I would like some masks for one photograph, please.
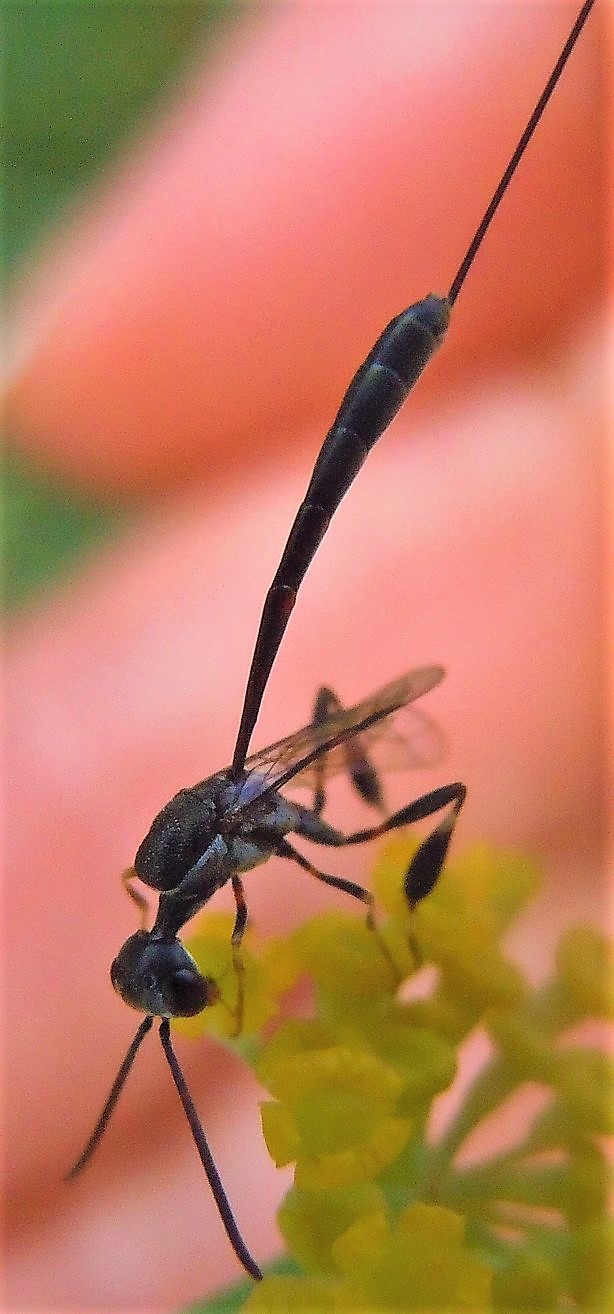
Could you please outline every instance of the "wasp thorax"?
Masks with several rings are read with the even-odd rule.
[[[151,888],[162,891],[175,888],[204,852],[213,837],[216,814],[215,801],[211,794],[193,787],[179,791],[157,815],[135,855],[134,868],[139,878]]]
[[[112,964],[110,973],[113,987],[126,1003],[137,1010],[159,1017],[193,1017],[220,997],[215,981],[201,974],[193,958],[178,940],[162,941],[154,939],[149,932],[139,931],[127,940]]]

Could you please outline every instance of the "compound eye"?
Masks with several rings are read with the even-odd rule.
[[[168,978],[164,986],[164,993],[170,1016],[177,1017],[190,1017],[200,1013],[206,1006],[215,1002],[220,995],[212,979],[204,977],[194,969],[187,966],[175,970]]]

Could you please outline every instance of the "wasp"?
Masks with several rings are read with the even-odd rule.
[[[255,646],[231,765],[179,793],[159,812],[123,879],[127,890],[141,911],[143,925],[126,942],[110,967],[113,987],[128,1004],[145,1014],[118,1073],[96,1127],[68,1177],[74,1177],[88,1162],[103,1134],[144,1037],[158,1017],[161,1042],[226,1232],[240,1263],[255,1280],[262,1276],[240,1233],[169,1037],[171,1018],[193,1016],[218,998],[217,984],[203,975],[178,937],[185,924],[229,881],[237,909],[231,943],[239,986],[238,1022],[240,1026],[242,992],[241,943],[248,915],[242,876],[275,855],[288,859],[319,880],[363,902],[369,926],[376,930],[371,893],[356,883],[323,872],[292,845],[291,834],[329,849],[358,844],[444,811],[444,817],[420,844],[404,878],[410,907],[428,895],[439,877],[466,792],[459,781],[433,790],[367,828],[346,834],[323,819],[327,779],[338,770],[346,770],[363,800],[384,812],[380,777],[372,757],[378,741],[393,741],[398,716],[442,681],[444,670],[436,665],[417,668],[348,710],[330,689],[320,689],[310,724],[258,753],[247,756],[267,682],[304,577],[337,508],[371,450],[391,422],[445,336],[456,301],[502,199],[539,122],[596,0],[586,0],[444,297],[430,294],[401,312],[385,328],[351,382],[320,451],[265,601]],[[430,765],[437,756],[417,749],[417,737],[396,732],[396,744],[406,765]],[[135,884],[135,878],[160,895],[152,929],[145,926],[146,901]],[[283,792],[289,785],[308,785],[314,790],[311,808],[291,801]]]

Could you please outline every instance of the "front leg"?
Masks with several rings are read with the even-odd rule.
[[[236,908],[235,922],[231,938],[231,946],[233,965],[237,982],[237,1003],[234,1012],[235,1027],[231,1036],[238,1036],[243,1030],[245,990],[245,975],[243,961],[240,950],[241,943],[248,921],[248,913],[243,884],[239,876],[235,873],[231,879]]]
[[[122,883],[126,892],[138,908],[140,913],[141,931],[147,931],[147,925],[149,910],[148,902],[142,893],[134,884],[134,880],[138,878],[134,867],[130,867],[123,872],[121,876]]]

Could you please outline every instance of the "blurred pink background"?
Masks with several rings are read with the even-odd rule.
[[[118,880],[158,808],[179,788],[220,767],[231,756],[260,608],[320,444],[352,374],[392,315],[431,290],[444,293],[576,14],[568,4],[445,5],[301,6],[250,13],[162,122],[156,123],[117,172],[109,170],[72,222],[26,271],[15,314],[8,401],[13,433],[44,467],[95,491],[122,490],[142,503],[140,524],[14,625],[8,646],[9,774],[7,1017],[9,1228],[8,1304],[16,1306],[173,1308],[240,1276],[203,1180],[155,1038],[145,1046],[97,1158],[76,1185],[60,1181],[89,1134],[137,1021],[112,993],[108,964],[137,921]],[[514,946],[537,977],[562,924],[604,917],[603,574],[604,379],[602,361],[604,249],[603,133],[599,89],[603,15],[598,5],[461,294],[446,344],[344,502],[304,584],[267,692],[253,747],[288,733],[307,720],[315,687],[326,679],[350,702],[414,665],[442,661],[450,674],[424,706],[445,729],[451,752],[438,772],[389,781],[390,806],[447,780],[463,779],[470,790],[456,845],[480,838],[525,849],[545,864],[545,894],[515,935]],[[287,1179],[266,1163],[254,1084],[241,1063],[210,1044],[178,1041],[178,1050],[246,1241],[262,1263],[278,1251],[274,1211]],[[278,932],[336,897],[279,861],[246,879],[250,913],[261,932]],[[328,860],[328,869],[363,880],[372,856],[359,850]],[[353,826],[357,808],[332,799],[330,817]]]

